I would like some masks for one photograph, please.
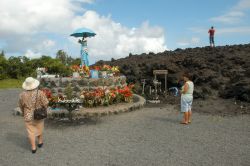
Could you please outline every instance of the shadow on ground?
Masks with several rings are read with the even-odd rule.
[[[92,125],[96,125],[102,123],[102,122],[101,118],[86,118],[82,119],[70,121],[67,119],[55,119],[57,120],[48,119],[46,120],[45,127],[48,127],[52,129],[64,129],[77,126]]]

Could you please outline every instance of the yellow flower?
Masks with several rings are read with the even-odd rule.
[[[117,66],[113,66],[112,69],[113,72],[119,72],[119,67]]]

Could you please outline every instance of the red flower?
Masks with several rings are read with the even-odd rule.
[[[48,89],[41,89],[41,91],[45,94],[48,99],[50,99],[52,96],[52,94],[50,90]]]
[[[93,68],[94,70],[98,70],[98,71],[102,68],[99,66],[94,66]]]

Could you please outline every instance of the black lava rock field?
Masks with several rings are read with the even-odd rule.
[[[153,70],[168,70],[168,87],[177,86],[183,72],[187,71],[192,75],[195,86],[194,98],[201,98],[205,99],[210,96],[215,96],[227,99],[232,98],[243,101],[250,102],[250,44],[245,44],[243,45],[219,46],[214,48],[206,47],[198,48],[177,49],[173,51],[167,51],[155,54],[153,53],[137,55],[129,54],[128,57],[116,60],[112,58],[112,61],[100,61],[96,63],[96,65],[105,64],[115,65],[119,66],[121,71],[127,78],[129,82],[137,83],[137,85],[141,85],[141,80],[145,79],[149,81],[153,79]],[[163,82],[164,80],[164,76],[157,78]]]

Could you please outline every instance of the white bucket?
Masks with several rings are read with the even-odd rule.
[[[73,72],[73,78],[79,78],[80,76],[78,72]]]

